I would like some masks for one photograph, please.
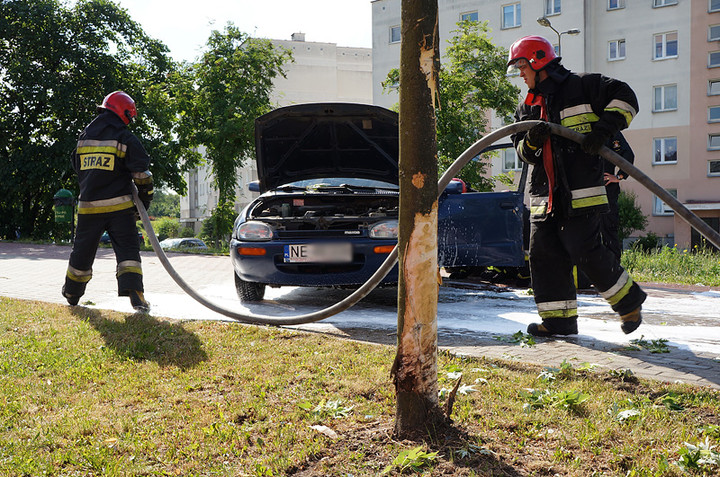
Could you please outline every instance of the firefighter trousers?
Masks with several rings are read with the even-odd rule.
[[[144,291],[143,285],[139,242],[134,213],[124,213],[109,216],[99,217],[84,215],[78,215],[78,220],[75,240],[69,261],[65,282],[64,290],[65,294],[79,297],[84,294],[87,284],[92,277],[92,269],[100,239],[104,231],[107,231],[116,257],[117,265],[116,273],[118,289],[118,296],[128,296],[130,290]]]
[[[553,214],[540,222],[532,222],[530,242],[530,263],[532,286],[539,314],[543,319],[552,318],[577,318],[577,304],[573,268],[576,263],[584,272],[595,287],[611,306],[613,310],[621,315],[627,314],[641,305],[646,297],[645,292],[635,283],[621,266],[618,258],[602,243],[600,234],[601,222],[600,214],[594,213],[573,217],[558,217]]]

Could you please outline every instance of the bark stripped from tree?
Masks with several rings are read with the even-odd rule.
[[[437,376],[437,309],[438,287],[437,244],[437,181],[438,177],[435,108],[438,88],[439,48],[437,0],[402,0],[402,7],[400,77],[400,201],[399,228],[398,347],[392,372],[397,395],[395,433],[400,436],[409,436],[432,429],[436,423],[444,418],[438,403]]]

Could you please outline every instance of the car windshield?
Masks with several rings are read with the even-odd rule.
[[[279,187],[301,188],[312,189],[323,187],[335,187],[346,186],[362,188],[369,188],[390,189],[397,190],[398,186],[394,184],[382,181],[368,179],[344,177],[335,177],[331,178],[324,178],[310,179],[292,182]]]

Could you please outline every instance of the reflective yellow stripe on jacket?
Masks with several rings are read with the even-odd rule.
[[[605,186],[597,186],[588,188],[573,190],[571,191],[572,199],[572,208],[575,209],[597,206],[608,204],[608,200],[607,198]]]
[[[116,212],[134,207],[132,196],[128,195],[125,195],[109,199],[90,201],[86,201],[80,200],[78,203],[78,214],[95,214]]]
[[[599,118],[593,111],[590,104],[582,104],[563,109],[560,113],[561,125],[577,132],[585,134],[590,132],[592,128],[592,124],[598,121]]]
[[[547,212],[548,202],[549,198],[546,196],[541,196],[537,197],[530,197],[530,214],[533,216],[544,216]]]
[[[609,111],[616,112],[622,115],[625,119],[627,124],[625,125],[629,126],[631,122],[637,113],[637,111],[627,102],[616,99],[614,99],[606,106],[605,111]]]
[[[119,158],[124,158],[126,154],[127,145],[119,142],[116,140],[80,140],[77,144],[77,154],[104,153],[114,154]]]

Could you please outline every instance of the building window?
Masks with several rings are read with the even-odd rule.
[[[522,169],[522,164],[518,157],[514,148],[508,148],[503,150],[503,171],[520,170]]]
[[[720,80],[709,80],[708,85],[708,94],[709,96],[714,95],[720,95]]]
[[[677,4],[679,0],[653,0],[653,7],[663,7]]]
[[[392,26],[394,27],[390,27],[390,43],[399,43],[401,40],[401,31],[400,26]]]
[[[472,21],[476,22],[479,21],[478,11],[475,11],[473,12],[462,13],[460,16],[460,20],[463,21]]]
[[[656,34],[654,37],[654,59],[657,60],[659,59],[676,58],[678,54],[678,36],[677,32],[667,32],[669,33]]]
[[[545,0],[545,16],[557,15],[561,13],[561,0]]]
[[[516,3],[514,4],[506,5],[502,7],[503,18],[502,21],[502,28],[504,29],[517,27],[521,26],[521,3]]]
[[[710,134],[708,137],[708,150],[720,150],[720,134]]]
[[[720,122],[720,106],[712,106],[708,108],[708,121],[709,123]]]
[[[708,176],[720,176],[720,160],[710,160],[712,161],[708,161]]]
[[[708,41],[715,41],[720,40],[720,25],[710,25],[708,29]]]
[[[720,0],[709,0],[709,7],[708,11],[711,13],[720,11]]]
[[[661,199],[654,195],[653,197],[654,199],[653,215],[660,216],[664,216],[673,215],[673,210],[664,202]],[[677,189],[667,189],[668,193],[675,198],[677,198]]]
[[[667,137],[665,138],[654,138],[654,150],[653,165],[672,164],[677,164],[677,137]]]
[[[621,40],[613,40],[608,43],[608,57],[609,61],[613,61],[625,59],[625,39]]]
[[[720,67],[720,51],[715,51],[717,52],[710,52],[708,55],[708,66],[709,68]]]
[[[607,9],[608,10],[613,10],[625,8],[625,0],[608,0]]]
[[[657,86],[653,88],[654,94],[654,99],[653,112],[673,111],[677,109],[677,85],[665,85],[663,86]]]

